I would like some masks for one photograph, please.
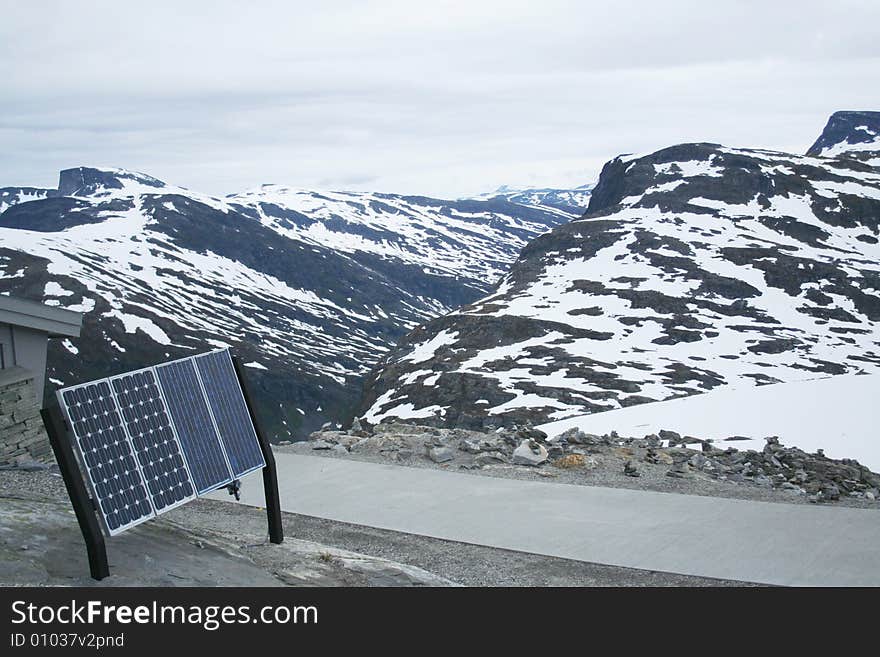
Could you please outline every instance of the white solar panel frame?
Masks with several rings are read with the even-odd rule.
[[[157,516],[156,511],[147,487],[145,477],[137,458],[133,443],[124,421],[109,378],[102,378],[58,390],[56,394],[59,404],[70,429],[74,454],[77,459],[81,473],[84,473],[84,478],[90,493],[97,506],[97,515],[103,531],[109,536],[114,536],[142,523],[151,520]],[[105,381],[110,388],[112,400],[120,417],[120,423],[123,429],[134,459],[137,470],[143,483],[146,494],[146,498],[151,510],[151,514],[143,516],[132,522],[120,526],[112,530],[107,523],[104,512],[100,508],[99,497],[91,469],[87,464],[74,429],[74,424],[67,405],[63,398],[62,393],[69,392],[97,385]]]

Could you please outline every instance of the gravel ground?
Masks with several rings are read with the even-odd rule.
[[[422,450],[414,448],[412,457],[400,461],[393,459],[393,453],[367,450],[344,453],[333,450],[315,450],[308,441],[273,447],[277,451],[332,458],[343,458],[379,463],[394,463],[411,467],[437,469],[475,475],[592,486],[623,488],[670,493],[796,504],[810,504],[805,496],[796,492],[768,487],[746,482],[740,483],[716,479],[697,471],[692,472],[685,478],[679,479],[666,476],[669,465],[646,463],[643,459],[645,450],[640,448],[600,447],[590,456],[598,463],[594,468],[562,469],[546,463],[538,467],[501,464],[472,469],[467,467],[472,461],[472,456],[456,449],[455,461],[439,464],[427,458]],[[838,501],[824,504],[828,506],[840,506],[880,510],[880,500],[872,501],[862,498],[843,497]],[[623,474],[624,463],[631,459],[637,462],[640,477],[630,477]]]
[[[205,499],[200,499],[171,511],[155,523],[182,527],[215,540],[221,537],[244,552],[250,560],[278,575],[289,585],[421,585],[442,584],[444,579],[468,586],[746,586],[751,584],[588,563],[479,546],[413,535],[288,513],[284,514],[286,536],[303,544],[308,553],[321,555],[322,566],[317,568],[313,557],[304,569],[300,558],[258,539],[265,533],[265,512],[249,507]],[[51,472],[26,472],[0,471],[0,504],[3,497],[66,502],[66,494],[61,477]],[[357,556],[366,555],[395,563],[393,570],[383,566],[378,573],[375,564]],[[424,571],[438,576],[435,583]],[[148,530],[151,523],[139,526]],[[108,539],[111,550],[114,539]]]

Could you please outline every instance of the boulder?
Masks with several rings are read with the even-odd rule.
[[[473,439],[468,438],[461,440],[458,446],[460,450],[473,454],[477,454],[481,452],[482,448],[481,441]]]
[[[594,458],[590,458],[582,454],[574,453],[560,457],[551,463],[556,467],[563,469],[571,469],[583,467],[595,467],[597,463]]]
[[[658,434],[660,439],[670,441],[670,445],[674,444],[681,440],[681,435],[677,432],[663,429],[665,430],[659,430]]]
[[[538,442],[544,442],[548,437],[546,433],[540,430],[535,428],[530,424],[525,424],[527,425],[518,428],[515,433],[516,437],[521,440],[532,440]]]
[[[497,451],[495,452],[484,452],[477,455],[474,459],[474,463],[482,468],[483,466],[506,462],[506,458],[503,453]]]
[[[421,434],[440,435],[440,430],[434,427],[403,423],[401,422],[384,422],[377,425],[373,428],[373,433],[396,434]]]
[[[493,438],[481,440],[479,446],[481,452],[485,452],[504,451],[510,449],[507,443],[503,438],[495,437]]]
[[[625,476],[634,477],[639,477],[640,473],[634,462],[632,460],[628,460],[624,465],[623,471]]]
[[[455,455],[452,449],[445,447],[432,446],[427,449],[427,455],[434,463],[444,463],[453,460]]]
[[[365,436],[370,434],[364,427],[360,419],[356,417],[353,421],[349,431],[352,435],[361,436]]]
[[[524,439],[517,448],[513,451],[513,463],[517,465],[537,466],[547,461],[549,456],[546,448],[534,440]]]
[[[690,467],[687,461],[683,460],[679,461],[676,461],[667,473],[667,476],[674,478],[684,478],[688,476],[690,471]]]
[[[337,438],[337,444],[342,446],[346,448],[350,448],[361,439],[357,436],[345,434]]]
[[[587,444],[588,442],[587,434],[582,431],[576,426],[557,435],[548,442],[559,442],[564,441],[570,444]]]
[[[825,500],[830,501],[835,501],[840,499],[840,490],[838,486],[832,483],[824,484],[821,489],[821,493],[823,501]]]

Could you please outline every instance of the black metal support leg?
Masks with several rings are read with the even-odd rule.
[[[255,403],[247,383],[242,363],[237,356],[232,356],[233,363],[260,445],[266,464],[262,471],[270,542],[277,544],[283,543],[283,530],[277,479],[276,465],[270,444],[267,439],[255,410]]]
[[[84,484],[77,462],[67,435],[64,420],[60,410],[56,405],[41,410],[41,415],[57,462],[60,470],[85,542],[92,579],[101,580],[110,575],[104,539],[93,507],[91,498]]]

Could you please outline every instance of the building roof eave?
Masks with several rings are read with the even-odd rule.
[[[7,296],[0,296],[0,323],[6,323],[44,332],[51,337],[76,337],[80,336],[83,314],[33,301]]]

